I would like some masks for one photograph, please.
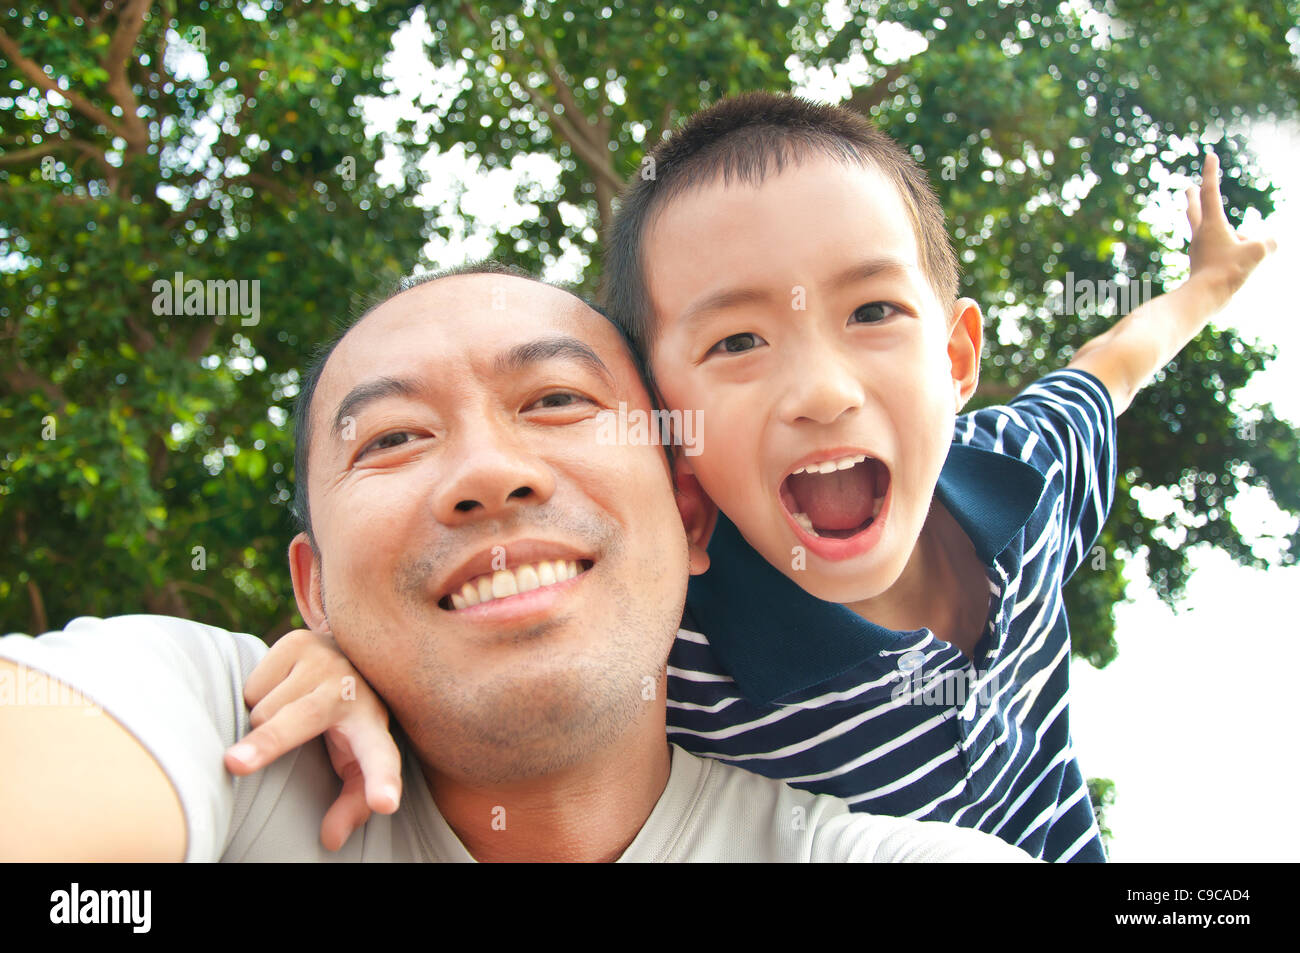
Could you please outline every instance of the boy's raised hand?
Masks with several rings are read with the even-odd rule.
[[[1254,240],[1238,235],[1226,217],[1219,186],[1221,174],[1218,156],[1212,151],[1208,151],[1203,166],[1200,186],[1186,189],[1188,219],[1192,229],[1192,237],[1189,251],[1191,278],[1203,282],[1212,297],[1215,309],[1224,305],[1242,286],[1259,263],[1277,248],[1276,241],[1271,238]]]
[[[1123,413],[1139,390],[1206,326],[1211,316],[1225,306],[1262,260],[1278,247],[1272,238],[1253,240],[1239,236],[1227,220],[1219,188],[1220,169],[1217,155],[1208,151],[1199,188],[1187,189],[1189,223],[1192,227],[1189,280],[1172,291],[1149,300],[1079,348],[1069,366],[1092,374],[1108,389],[1116,414]]]
[[[233,774],[246,776],[323,733],[333,767],[343,781],[343,789],[321,823],[321,844],[336,852],[374,811],[390,815],[398,808],[401,792],[401,757],[388,728],[388,713],[384,704],[336,646],[330,634],[297,629],[278,639],[249,677],[244,692],[254,730],[225,752],[225,766]]]

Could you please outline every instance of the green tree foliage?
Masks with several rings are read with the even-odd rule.
[[[553,156],[563,171],[530,220],[494,236],[496,256],[540,271],[571,247],[590,254],[589,289],[598,278],[599,235],[622,181],[642,172],[645,149],[675,121],[721,95],[748,89],[790,89],[803,69],[847,69],[849,101],[914,151],[939,189],[964,266],[964,290],[985,306],[989,335],[979,402],[1003,401],[1115,319],[1107,313],[1064,314],[1049,307],[1049,281],[1148,277],[1158,294],[1168,236],[1155,235],[1139,214],[1164,175],[1193,173],[1197,141],[1251,117],[1295,115],[1300,94],[1295,1],[858,2],[568,3],[203,0],[182,5],[123,0],[0,14],[0,421],[0,622],[30,632],[88,612],[169,611],[263,634],[283,630],[293,618],[283,554],[291,457],[283,415],[307,351],[379,276],[414,265],[430,222],[414,207],[414,147],[463,148],[494,169],[530,152]],[[1233,396],[1270,357],[1222,328],[1199,337],[1121,419],[1121,479],[1110,523],[1067,592],[1077,653],[1102,666],[1114,656],[1112,607],[1124,597],[1124,558],[1143,553],[1157,591],[1174,601],[1187,578],[1186,547],[1208,541],[1250,565],[1261,561],[1227,518],[1227,505],[1245,484],[1263,485],[1288,515],[1300,511],[1297,433],[1267,408],[1237,408]],[[422,9],[434,33],[428,57],[451,76],[449,89],[428,93],[425,115],[400,122],[396,139],[407,160],[402,183],[383,188],[373,172],[383,144],[367,136],[355,98],[381,92],[377,70],[397,25]],[[261,323],[154,315],[152,281],[180,271],[188,277],[262,280]],[[1220,141],[1230,218],[1272,203],[1240,139]],[[1187,510],[1156,521],[1141,516],[1133,490],[1170,487]],[[901,57],[894,51],[900,27],[925,45]],[[1296,531],[1283,530],[1282,563],[1296,561]],[[194,546],[205,546],[207,570],[194,570]],[[45,417],[55,419],[57,438],[41,439]]]
[[[1090,778],[1087,782],[1089,795],[1099,827],[1104,847],[1109,850],[1113,834],[1107,823],[1107,810],[1114,805],[1116,798],[1115,783],[1109,779],[1099,778]]]
[[[364,12],[345,2],[262,6],[231,0],[179,4],[121,0],[0,9],[0,518],[0,629],[38,632],[90,613],[167,612],[261,634],[287,629],[295,613],[286,559],[292,450],[286,416],[304,360],[378,277],[410,267],[426,237],[426,216],[410,203],[416,182],[381,189],[373,169],[383,146],[367,138],[356,97],[381,94],[379,67],[408,5],[373,1]],[[153,285],[178,273],[186,279],[259,281],[257,320],[215,300],[206,314],[167,314]]]

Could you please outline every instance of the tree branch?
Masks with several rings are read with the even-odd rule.
[[[36,158],[56,152],[62,147],[63,143],[55,142],[16,151],[0,153],[0,166],[19,164],[29,159]]]
[[[557,90],[558,105],[542,92],[530,86],[522,78],[520,84],[534,105],[546,115],[554,132],[567,142],[578,157],[592,171],[599,196],[602,180],[616,194],[624,184],[614,171],[606,137],[603,142],[595,142],[598,132],[579,107],[570,89],[558,72],[558,67],[541,44],[531,38],[545,71]],[[472,3],[465,2],[460,5],[463,13],[482,31],[485,25]],[[529,68],[515,56],[509,56],[512,67],[521,74],[527,74]]]
[[[139,107],[127,75],[127,65],[131,59],[131,53],[142,30],[152,0],[129,0],[129,5],[120,18],[103,63],[104,67],[109,74],[109,80],[105,88],[122,111],[127,131],[122,135],[128,144],[128,151],[139,153],[147,151],[149,140],[149,134],[147,126],[139,114]]]
[[[32,620],[31,633],[40,634],[48,630],[48,618],[40,590],[36,582],[29,576],[26,586],[32,611]],[[28,547],[28,535],[26,529],[26,514],[20,509],[17,513],[16,532],[16,537],[21,550],[26,551]]]
[[[59,386],[28,368],[22,360],[15,358],[15,364],[4,372],[3,383],[10,392],[16,395],[38,390],[45,394],[60,410],[67,402],[67,398]]]
[[[0,29],[0,51],[30,80],[37,86],[47,92],[52,92],[67,100],[78,112],[105,127],[114,135],[130,141],[127,131],[116,122],[112,117],[76,92],[70,89],[62,89],[44,71],[38,64],[22,55],[17,45],[1,27]]]

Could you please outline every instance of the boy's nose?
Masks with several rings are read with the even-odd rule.
[[[806,362],[795,362],[798,366],[787,371],[787,383],[782,418],[789,423],[812,422],[829,425],[846,413],[860,409],[865,401],[865,391],[855,369],[845,359],[822,352]]]

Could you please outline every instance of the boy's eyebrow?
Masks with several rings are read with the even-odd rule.
[[[768,302],[772,296],[765,289],[740,287],[723,290],[710,295],[688,307],[682,316],[681,323],[689,328],[705,316],[740,305]]]
[[[877,276],[896,277],[908,277],[910,269],[907,261],[891,256],[882,256],[864,260],[836,274],[828,283],[830,290],[840,290],[849,285],[869,280]]]
[[[705,316],[740,305],[765,303],[772,299],[771,293],[765,289],[750,287],[729,288],[714,293],[691,305],[682,315],[681,323],[688,328]],[[833,291],[883,275],[889,277],[909,277],[910,268],[908,263],[902,259],[891,256],[882,256],[861,261],[837,273],[827,283],[827,287]]]

